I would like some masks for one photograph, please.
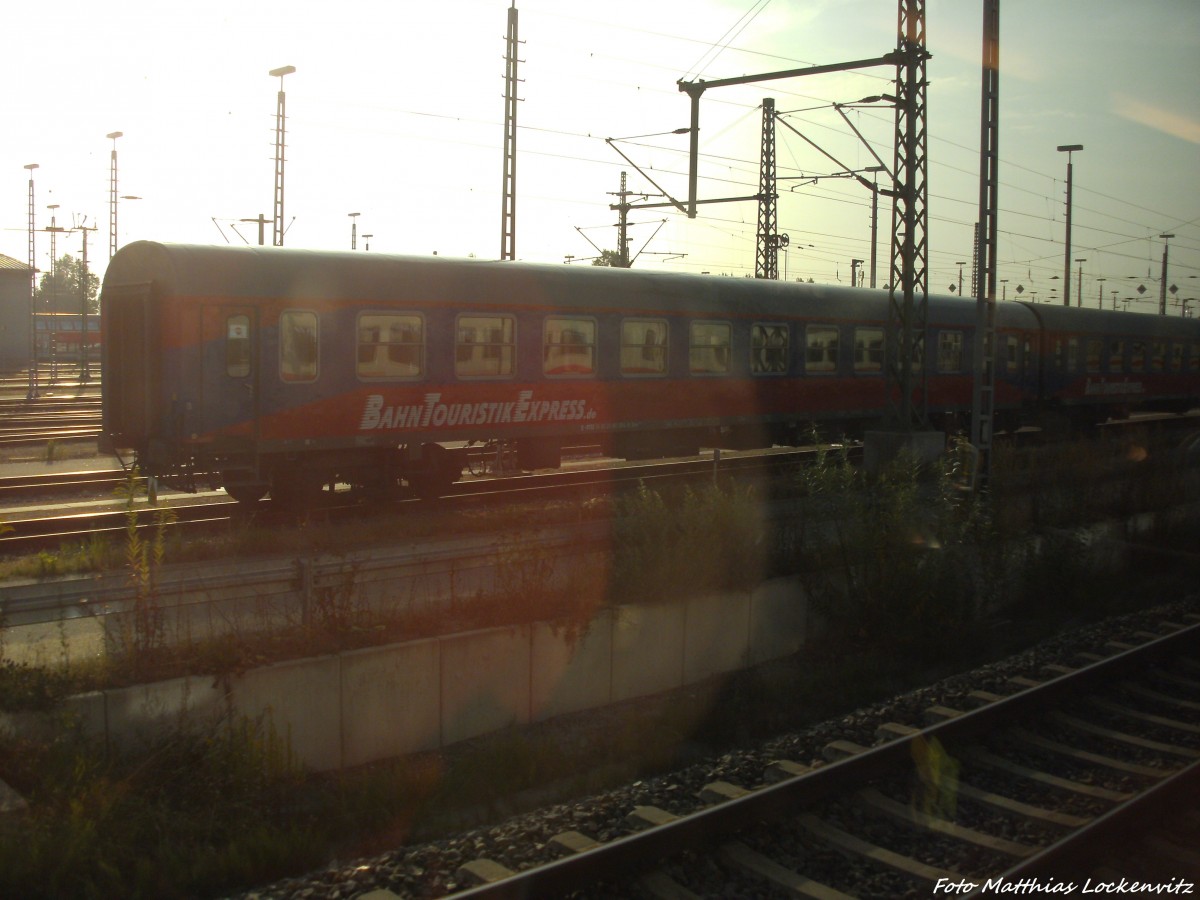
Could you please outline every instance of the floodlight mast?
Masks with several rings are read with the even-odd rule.
[[[283,246],[284,236],[284,190],[286,131],[286,96],[283,87],[283,77],[297,71],[294,66],[289,65],[269,70],[269,76],[279,78],[279,88],[277,95],[274,190],[273,246]]]

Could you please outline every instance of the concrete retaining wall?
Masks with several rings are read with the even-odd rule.
[[[496,628],[277,664],[249,671],[224,688],[209,678],[187,678],[70,698],[66,711],[83,730],[119,744],[134,742],[186,722],[202,722],[229,713],[270,724],[300,762],[314,770],[327,771],[433,749],[499,730],[666,691],[795,652],[804,645],[807,623],[806,604],[795,580],[779,579],[748,593],[704,597],[687,603],[621,607],[599,611],[582,635],[557,622]],[[46,729],[57,715],[0,714],[0,731],[26,733]]]

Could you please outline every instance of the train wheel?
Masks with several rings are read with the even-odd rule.
[[[239,503],[249,505],[255,504],[267,494],[270,486],[265,484],[247,483],[238,483],[227,483],[223,485],[226,493]]]
[[[372,472],[370,476],[355,481],[352,486],[353,490],[352,495],[360,502],[375,505],[392,503],[401,496],[401,486],[398,478]]]
[[[454,482],[461,478],[462,468],[460,459],[445,448],[436,444],[428,444],[423,447],[424,454],[421,469],[408,475],[406,479],[411,490],[421,499],[434,499],[446,493]]]
[[[321,497],[324,485],[320,476],[309,472],[276,472],[272,480],[270,494],[274,503],[285,509],[292,510],[304,510],[315,506]]]

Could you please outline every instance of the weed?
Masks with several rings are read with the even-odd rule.
[[[51,709],[76,688],[76,684],[64,671],[49,668],[18,663],[10,660],[0,660],[0,708],[9,711],[43,711]]]
[[[325,837],[320,816],[299,814],[292,799],[302,777],[279,737],[258,723],[242,722],[194,733],[178,732],[119,758],[67,727],[47,743],[0,741],[0,767],[17,790],[32,801],[21,829],[0,830],[0,895],[16,897],[204,896],[251,884],[266,872],[277,874],[300,866],[324,851]]]
[[[747,588],[764,579],[768,562],[764,505],[752,489],[734,484],[696,488],[688,487],[679,492],[654,491],[641,482],[635,492],[618,500],[614,531],[614,554],[611,594],[623,602],[672,600],[714,590]]]
[[[975,574],[982,564],[977,548],[985,546],[991,529],[985,504],[954,489],[954,472],[951,468],[927,479],[912,459],[902,456],[873,479],[851,465],[844,456],[828,455],[800,474],[801,492],[806,498],[802,518],[810,521],[799,530],[805,542],[799,546],[801,578],[810,601],[839,637],[911,643],[942,639],[947,631],[967,626],[977,618],[981,597]]]
[[[169,506],[155,510],[153,536],[148,540],[142,536],[138,526],[139,516],[135,503],[145,492],[144,482],[138,478],[136,469],[131,469],[125,481],[117,490],[125,503],[126,519],[124,550],[125,565],[133,588],[133,594],[130,615],[120,617],[119,634],[121,649],[135,674],[146,671],[154,653],[164,645],[164,627],[162,603],[158,593],[158,574],[165,560],[167,528],[174,520],[174,512]]]

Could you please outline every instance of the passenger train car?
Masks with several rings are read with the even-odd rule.
[[[614,457],[641,458],[695,454],[701,447],[746,448],[799,443],[816,424],[852,434],[878,422],[885,413],[883,370],[888,298],[883,291],[614,269],[248,247],[210,247],[138,242],[120,249],[108,268],[102,294],[105,439],[115,448],[133,451],[142,471],[194,490],[202,473],[215,473],[231,496],[249,502],[265,496],[302,505],[326,484],[341,481],[384,496],[404,484],[420,495],[438,495],[461,475],[466,441],[510,441],[525,468],[558,466],[563,446],[595,444]],[[997,306],[996,426],[1006,429],[1048,415],[1089,423],[1144,408],[1183,411],[1200,403],[1200,321],[1007,302]],[[929,412],[943,425],[966,420],[971,404],[975,303],[955,298],[929,297],[924,366]]]

